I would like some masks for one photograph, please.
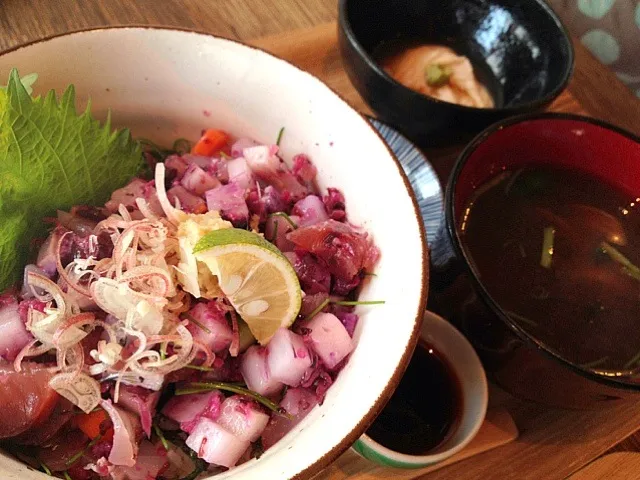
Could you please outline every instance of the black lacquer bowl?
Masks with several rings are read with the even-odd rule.
[[[558,96],[568,83],[573,67],[574,54],[569,36],[558,18],[543,0],[404,0],[339,0],[339,45],[345,68],[354,86],[379,117],[422,145],[440,144],[472,134],[505,117],[542,108]],[[471,60],[478,79],[487,86],[496,103],[496,108],[471,108],[437,100],[407,88],[391,78],[376,62],[375,51],[388,42],[438,44],[448,46]]]
[[[552,165],[556,167],[581,171],[636,197],[640,196],[640,138],[606,123],[583,116],[552,113],[540,113],[511,118],[491,126],[473,140],[460,155],[450,176],[445,195],[445,220],[431,246],[431,286],[429,309],[443,316],[456,325],[469,339],[478,353],[490,379],[509,392],[519,397],[554,406],[583,409],[599,409],[615,405],[622,401],[638,401],[640,397],[640,383],[636,375],[628,377],[623,370],[598,370],[573,362],[561,354],[555,346],[546,343],[533,332],[514,322],[503,307],[491,294],[467,247],[461,231],[469,201],[477,187],[504,169],[532,165]],[[495,268],[508,277],[516,273],[496,263]],[[593,330],[590,334],[603,341],[603,331]],[[583,298],[585,306],[592,299]]]

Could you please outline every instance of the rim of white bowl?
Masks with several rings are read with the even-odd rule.
[[[196,29],[160,25],[130,24],[128,25],[102,26],[83,28],[47,36],[0,51],[1,56],[38,44],[64,37],[70,37],[74,35],[114,30],[148,30],[181,32],[229,41],[269,56],[288,65],[302,73],[311,77],[330,93],[334,95],[347,107],[357,113],[363,124],[377,136],[393,161],[402,180],[407,194],[411,200],[420,235],[422,271],[420,297],[412,332],[400,361],[384,389],[371,408],[345,437],[317,460],[293,476],[291,480],[309,479],[329,465],[356,442],[375,419],[392,395],[400,381],[408,365],[418,341],[428,295],[429,267],[429,251],[426,234],[418,203],[414,194],[409,180],[396,156],[380,134],[370,123],[364,114],[355,109],[343,96],[314,75],[302,69],[285,59],[262,48],[231,38]]]

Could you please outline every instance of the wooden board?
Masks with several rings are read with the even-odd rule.
[[[632,452],[620,452],[607,455],[595,461],[571,476],[566,480],[636,480],[640,479],[640,453]]]
[[[491,403],[506,409],[514,420],[520,433],[517,439],[497,448],[463,459],[432,472],[380,469],[349,452],[340,457],[320,478],[324,480],[380,480],[388,478],[435,480],[471,480],[482,479],[519,480],[562,479],[581,469],[640,428],[640,407],[635,404],[618,404],[608,410],[594,411],[569,411],[549,408],[516,399],[496,388],[492,388]],[[349,81],[343,69],[337,46],[337,28],[334,22],[307,29],[294,31],[258,39],[252,43],[289,61],[319,77],[357,109],[365,113],[371,113]],[[426,150],[427,156],[444,180],[462,146],[458,145],[447,148]],[[586,113],[570,91],[565,91],[549,108],[554,111]]]

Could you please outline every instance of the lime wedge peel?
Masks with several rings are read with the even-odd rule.
[[[295,321],[300,308],[302,295],[299,282],[294,270],[289,261],[278,249],[260,235],[241,229],[223,229],[207,233],[199,240],[194,249],[196,259],[206,264],[212,274],[216,276],[222,290],[236,310],[248,325],[250,331],[260,344],[265,345],[280,327],[288,327]]]

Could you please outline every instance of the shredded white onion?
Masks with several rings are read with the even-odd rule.
[[[101,400],[100,405],[107,413],[111,419],[113,424],[114,432],[113,444],[108,459],[111,464],[115,465],[134,466],[138,448],[135,439],[133,428],[126,414],[113,405],[110,400]]]
[[[62,373],[55,376],[50,380],[49,385],[59,394],[67,399],[86,413],[90,413],[101,402],[100,387],[97,381],[90,377],[82,373],[77,374],[73,373]]]

